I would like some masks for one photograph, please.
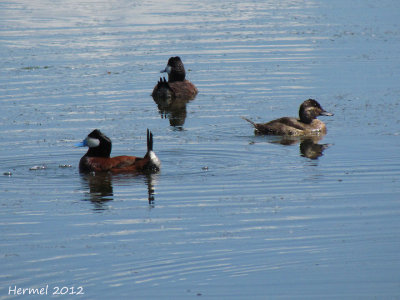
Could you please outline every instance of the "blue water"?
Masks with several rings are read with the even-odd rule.
[[[400,3],[394,0],[374,1],[200,1],[165,1],[161,4],[153,1],[71,1],[67,3],[40,0],[0,2],[0,193],[0,299],[14,299],[13,288],[48,288],[48,294],[37,298],[53,297],[57,287],[76,293],[81,286],[84,295],[65,295],[60,297],[88,299],[356,299],[400,299],[400,139],[398,75],[400,71]],[[161,173],[153,175],[79,175],[78,163],[85,150],[72,146],[97,127],[113,140],[113,155],[144,155],[146,148],[146,128],[154,132],[154,148],[162,163]],[[313,97],[335,116],[319,118],[327,124],[328,134],[317,143],[327,146],[320,157],[305,157],[299,141],[284,146],[279,139],[257,136],[242,116],[261,122],[284,116],[296,116],[301,101]],[[169,57],[178,55],[183,59],[189,79],[200,89],[196,99],[180,106],[180,126],[172,126],[169,119],[177,115],[160,111],[150,95]]]

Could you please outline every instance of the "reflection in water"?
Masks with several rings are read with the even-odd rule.
[[[156,182],[156,178],[157,174],[146,174],[146,178],[145,181],[147,185],[148,189],[148,197],[149,205],[152,207],[154,207],[154,203],[155,199],[154,195],[155,191],[154,184]]]
[[[114,199],[113,187],[113,183],[117,183],[122,181],[131,179],[136,178],[143,178],[145,175],[144,182],[146,183],[148,190],[148,199],[150,207],[154,207],[154,203],[155,199],[154,194],[155,192],[154,183],[156,179],[156,174],[130,174],[116,175],[107,172],[103,173],[99,172],[99,173],[92,172],[87,174],[81,174],[81,178],[85,189],[89,188],[88,198],[94,205],[94,210],[103,210],[107,209],[106,202],[110,201]]]
[[[302,140],[300,144],[300,151],[302,156],[312,159],[319,159],[317,158],[323,155],[323,151],[331,145],[332,144],[319,144],[315,142],[312,138],[309,138]]]
[[[162,118],[168,118],[170,122],[170,126],[181,128],[184,125],[187,113],[186,106],[189,101],[193,100],[193,98],[189,98],[185,99],[181,98],[161,97],[153,96],[153,98],[158,107],[160,114]]]
[[[102,210],[106,209],[105,202],[113,200],[113,196],[112,175],[111,173],[96,173],[92,172],[85,174],[81,173],[82,183],[84,184],[85,188],[89,188],[89,193],[87,194],[90,201],[94,204],[95,210]]]
[[[283,136],[278,138],[274,138],[269,142],[274,143],[278,143],[284,145],[294,145],[300,142],[300,150],[301,156],[306,157],[312,159],[316,159],[323,155],[323,151],[328,148],[332,144],[319,144],[318,141],[322,140],[323,136],[317,136],[299,137]]]

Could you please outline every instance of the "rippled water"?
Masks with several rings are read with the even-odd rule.
[[[400,69],[400,4],[396,1],[200,1],[163,1],[71,1],[65,2],[37,0],[0,2],[0,150],[0,217],[0,299],[12,299],[10,288],[39,288],[48,285],[48,298],[56,287],[83,287],[84,299],[188,299],[198,297],[209,299],[327,299],[394,299],[400,296],[400,197],[400,90],[397,82]],[[85,150],[72,147],[96,127],[113,139],[113,154],[144,155],[147,127],[155,136],[155,150],[163,164],[161,173],[150,176],[116,175],[79,175],[78,163]],[[295,116],[302,101],[310,97],[318,100],[334,117],[320,117],[328,126],[328,134],[317,144],[324,145],[321,157],[309,141],[282,142],[278,139],[256,136],[241,115],[257,121],[267,121],[284,115]],[[196,99],[169,110],[160,109],[150,95],[169,56],[181,55],[190,80],[200,89]]]

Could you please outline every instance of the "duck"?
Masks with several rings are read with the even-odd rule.
[[[333,113],[325,111],[317,101],[313,99],[309,99],[300,104],[299,114],[299,118],[289,117],[284,117],[265,123],[256,123],[244,117],[241,117],[250,123],[254,126],[256,134],[290,136],[324,135],[327,131],[325,123],[317,119],[318,116],[333,116]]]
[[[198,92],[198,90],[195,85],[185,78],[186,76],[186,72],[182,60],[178,55],[174,57],[170,57],[165,68],[159,72],[164,73],[165,71],[168,75],[168,82],[165,78],[160,78],[160,79],[155,86],[152,93],[152,96],[155,101],[161,100],[168,101],[172,101],[176,99],[181,99],[190,100],[194,99]]]
[[[158,172],[160,169],[161,163],[159,159],[153,151],[153,133],[147,128],[147,152],[143,158],[134,156],[122,156],[110,157],[111,153],[112,145],[111,139],[104,134],[99,129],[95,129],[81,142],[75,145],[77,147],[88,147],[87,153],[80,159],[79,166],[80,173],[101,172],[121,173],[126,172],[136,172],[151,173]]]

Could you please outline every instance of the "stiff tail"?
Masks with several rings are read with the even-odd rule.
[[[156,102],[158,104],[157,100],[158,101],[161,101],[171,98],[172,93],[173,93],[171,88],[168,82],[165,78],[166,77],[162,78],[160,76],[160,80],[157,83],[153,90],[152,95],[153,98]]]
[[[160,79],[157,84],[158,89],[165,88],[165,89],[169,89],[169,90],[171,89],[168,82],[165,77],[161,78],[160,76]]]
[[[159,79],[158,84],[168,84],[168,83],[165,77],[161,78],[160,76],[160,81]]]
[[[152,132],[148,129],[147,130],[147,152],[153,151],[153,136]]]
[[[241,117],[241,118],[250,123],[256,128],[256,123],[249,119],[244,117]]]
[[[149,160],[148,161],[145,168],[146,169],[151,172],[157,172],[160,170],[161,164],[160,160],[159,159],[156,155],[153,150],[153,136],[152,132],[148,129],[147,130],[147,151],[146,158],[147,156]]]

